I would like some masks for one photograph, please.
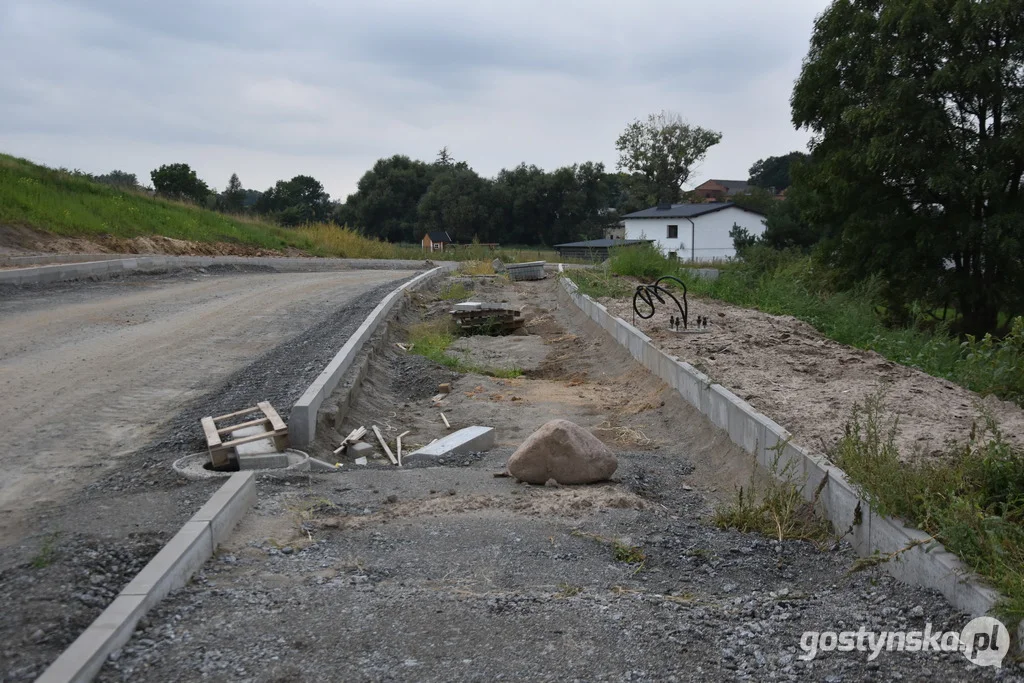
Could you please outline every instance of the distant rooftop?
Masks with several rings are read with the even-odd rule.
[[[665,204],[628,214],[621,218],[626,219],[661,218],[692,218],[734,207],[753,212],[758,213],[749,209],[745,209],[731,202],[725,203],[703,203]]]

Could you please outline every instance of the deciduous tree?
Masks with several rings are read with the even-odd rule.
[[[649,203],[661,201],[677,202],[682,194],[682,185],[687,182],[695,165],[704,158],[709,148],[721,141],[721,133],[686,123],[678,114],[663,112],[651,115],[644,121],[637,120],[629,124],[616,141],[616,147],[619,153],[618,168],[628,172],[642,174],[647,182],[647,199]]]
[[[967,332],[978,333],[997,329],[1000,313],[1020,314],[1024,307],[1024,5],[1018,0],[836,0],[815,23],[811,46],[792,97],[794,124],[814,130],[813,153],[815,170],[806,181],[816,200],[804,215],[824,229],[832,257],[853,278],[875,274],[883,277],[894,310],[917,300],[934,305],[953,303]]]
[[[186,163],[165,164],[151,172],[151,178],[155,189],[158,194],[168,197],[179,199],[185,199],[202,204],[210,194],[210,190],[206,183],[197,177],[196,172]]]

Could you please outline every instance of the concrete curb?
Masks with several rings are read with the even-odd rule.
[[[689,364],[666,354],[652,344],[647,336],[621,319],[611,315],[604,306],[578,291],[577,285],[564,276],[558,291],[559,298],[567,298],[632,354],[639,363],[663,380],[718,427],[727,433],[732,441],[754,456],[763,467],[780,479],[789,475],[802,484],[802,494],[807,501],[817,500],[825,517],[839,530],[851,529],[846,536],[858,554],[863,556],[899,553],[898,557],[883,564],[889,573],[905,582],[939,590],[955,608],[974,616],[989,614],[1000,597],[998,593],[985,585],[951,552],[922,532],[908,527],[898,520],[877,514],[848,480],[844,472],[830,463],[825,456],[795,444],[786,430]]]
[[[139,620],[171,591],[185,585],[191,577],[212,555],[219,543],[226,539],[235,525],[246,513],[256,499],[255,479],[252,472],[240,472],[234,474],[155,556],[94,621],[46,670],[36,683],[80,683],[91,681],[100,670],[110,654],[129,640]]]
[[[352,364],[361,349],[396,306],[405,302],[404,293],[420,286],[454,269],[457,264],[445,264],[417,276],[397,288],[387,295],[368,316],[293,406],[289,415],[288,423],[290,444],[294,447],[302,448],[311,444],[315,437],[318,411],[325,400],[330,396]]]
[[[75,263],[64,263],[0,271],[0,285],[23,285],[44,284],[88,278],[104,278],[131,271],[161,271],[178,268],[224,265],[253,265],[266,266],[279,271],[330,271],[370,266],[385,262],[372,259],[344,259],[313,257],[247,257],[225,256],[178,256],[154,255],[150,256],[117,256],[107,259]],[[423,268],[422,261],[394,260],[386,263],[411,268]],[[454,268],[456,264],[446,263],[444,267]]]

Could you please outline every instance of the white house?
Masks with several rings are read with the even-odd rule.
[[[699,204],[666,204],[625,215],[623,219],[626,240],[652,240],[667,256],[688,261],[705,261],[735,257],[733,241],[729,234],[734,225],[739,225],[755,236],[762,235],[765,229],[765,215],[742,208],[732,203],[703,203]]]

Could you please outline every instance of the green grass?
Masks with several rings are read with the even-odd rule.
[[[1007,444],[991,420],[986,419],[982,428],[973,431],[969,443],[953,448],[943,459],[907,463],[900,460],[896,442],[898,423],[895,418],[886,417],[882,396],[876,396],[856,408],[843,436],[831,456],[854,482],[861,486],[876,512],[901,518],[932,536],[993,585],[1005,597],[997,608],[1002,616],[1015,624],[1024,618],[1024,452]]]
[[[459,282],[445,284],[439,293],[439,298],[443,300],[460,300],[469,297],[470,292],[463,283]]]
[[[847,291],[833,292],[828,286],[829,273],[823,272],[812,258],[763,249],[756,252],[756,261],[722,271],[717,280],[705,279],[665,257],[652,246],[613,249],[610,266],[611,272],[649,282],[662,275],[674,274],[686,283],[688,292],[777,315],[791,315],[810,324],[829,338],[854,347],[875,351],[890,360],[957,383],[981,394],[992,394],[1024,406],[1024,318],[1013,320],[1010,333],[1002,339],[992,338],[958,340],[943,327],[887,327],[879,305],[878,283],[867,281]],[[599,283],[598,291],[620,291],[611,283]],[[600,296],[622,296],[626,294],[596,294]]]
[[[419,323],[409,328],[408,340],[411,345],[410,352],[423,356],[441,365],[459,372],[487,375],[498,378],[513,379],[523,376],[520,368],[488,368],[469,364],[447,353],[448,348],[456,338],[456,328],[453,321],[443,318],[432,320]]]
[[[126,238],[148,235],[163,235],[171,238],[207,242],[226,242],[278,250],[290,247],[306,250],[315,248],[309,240],[296,232],[263,222],[224,215],[187,204],[149,197],[141,193],[119,190],[64,171],[50,169],[7,155],[0,155],[0,224],[31,227],[64,236],[112,236]]]
[[[821,519],[815,513],[815,501],[805,501],[797,485],[798,479],[792,465],[781,467],[779,461],[785,443],[781,443],[776,448],[771,473],[766,476],[758,472],[753,475],[748,486],[738,488],[732,500],[718,507],[713,518],[715,524],[721,528],[732,528],[742,532],[759,534],[780,540],[803,540],[821,543],[832,538],[831,528],[828,522]]]
[[[42,569],[51,565],[57,558],[58,553],[57,544],[59,537],[59,532],[53,532],[46,537],[39,551],[33,558],[31,562],[32,567],[36,569]]]
[[[607,297],[618,298],[631,296],[635,288],[630,282],[616,277],[601,267],[591,269],[575,269],[565,274],[578,286],[581,292],[593,297]]]

